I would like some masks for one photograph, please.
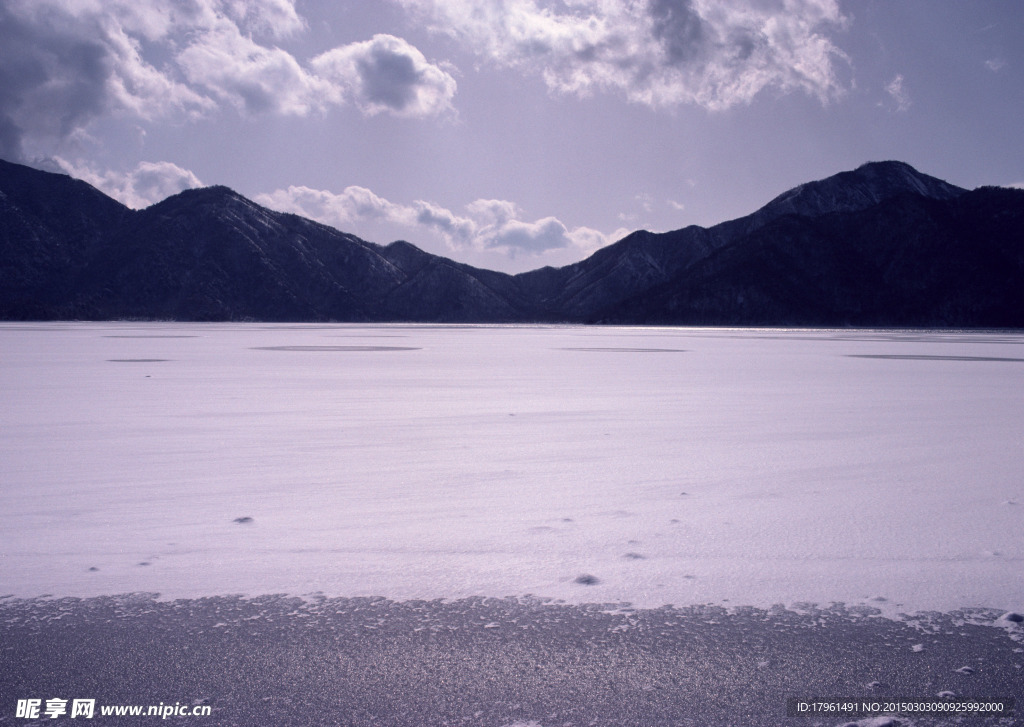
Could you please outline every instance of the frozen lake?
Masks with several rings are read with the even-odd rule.
[[[419,598],[532,595],[582,603],[767,605],[840,602],[905,612],[972,607],[1024,609],[1024,334],[998,333],[641,328],[102,323],[6,324],[0,330],[0,593],[23,597],[155,592],[166,598],[273,593]]]

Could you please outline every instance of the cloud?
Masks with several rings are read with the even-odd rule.
[[[886,87],[886,91],[896,104],[896,110],[900,112],[906,112],[912,104],[909,95],[904,86],[904,77],[901,75],[896,75],[890,83]]]
[[[1006,67],[1007,63],[1004,59],[998,58],[994,58],[986,61],[985,65],[991,72],[997,73]]]
[[[379,33],[370,40],[333,49],[313,59],[311,65],[318,73],[345,88],[362,111],[370,115],[386,112],[399,116],[421,117],[435,115],[451,109],[451,102],[456,90],[456,82],[450,74],[439,66],[430,64],[420,51],[401,38]]]
[[[202,87],[213,96],[231,103],[250,114],[272,112],[287,115],[307,115],[312,111],[324,109],[329,103],[340,103],[340,91],[328,82],[306,71],[292,55],[278,47],[266,48],[244,35],[236,24],[226,19],[221,19],[202,32],[196,40],[177,55],[176,60],[189,82]]]
[[[214,106],[211,101],[142,59],[139,40],[129,35],[125,24],[104,11],[87,12],[88,3],[64,4],[51,0],[8,0],[0,8],[0,155],[19,160],[26,158],[25,141],[68,138],[98,116],[123,113],[149,118],[171,114],[201,114]],[[136,12],[128,18],[141,27],[143,18]]]
[[[88,126],[98,119],[120,115],[145,120],[195,120],[231,106],[248,115],[269,114],[304,116],[353,102],[365,114],[390,113],[405,117],[426,117],[449,110],[456,88],[453,76],[441,67],[428,62],[417,48],[394,36],[382,36],[329,51],[308,64],[267,39],[280,40],[304,31],[306,24],[290,0],[6,0],[0,3],[0,157],[22,161],[56,154],[65,141],[87,137]]]
[[[431,22],[434,31],[449,34],[495,64],[538,74],[553,92],[581,96],[600,91],[618,92],[631,101],[658,108],[691,103],[714,111],[749,102],[762,90],[803,91],[825,102],[844,93],[836,66],[849,62],[847,57],[824,33],[829,29],[843,27],[847,20],[840,12],[837,0],[734,0],[720,3],[709,0],[565,0],[543,4],[537,0],[394,0]]]
[[[352,185],[338,193],[301,186],[291,186],[285,189],[258,195],[253,200],[272,209],[304,216],[343,230],[365,220],[388,222],[405,226],[415,226],[417,215],[416,209],[392,203],[380,197],[367,188]]]
[[[580,234],[583,228],[579,228],[575,233],[569,231],[563,223],[554,217],[548,217],[531,223],[518,220],[510,220],[495,228],[485,229],[481,239],[485,247],[505,251],[513,256],[520,252],[536,254],[550,250],[572,247],[585,247],[593,238]]]
[[[634,199],[640,206],[644,212],[650,213],[654,207],[654,201],[652,195],[649,193],[643,192],[635,195]]]
[[[262,33],[277,38],[287,37],[306,29],[306,22],[299,16],[292,0],[225,0],[224,5],[228,13],[252,32]]]
[[[466,208],[470,215],[480,224],[486,226],[501,226],[519,217],[521,213],[516,205],[512,202],[504,200],[488,199],[479,199],[469,204]]]
[[[439,233],[453,249],[463,248],[471,246],[478,234],[479,225],[476,221],[470,218],[457,215],[449,210],[429,202],[420,200],[415,202],[413,208],[416,212],[415,218],[417,225]]]
[[[452,250],[496,251],[514,258],[520,255],[539,255],[549,251],[568,248],[590,252],[613,242],[626,234],[625,230],[618,230],[610,236],[587,227],[569,228],[555,217],[548,217],[533,221],[524,220],[522,211],[513,203],[505,200],[481,199],[466,205],[465,214],[459,214],[434,203],[418,200],[409,205],[391,202],[362,187],[348,187],[340,193],[294,186],[257,196],[254,201],[276,210],[302,215],[344,230],[351,230],[366,222],[384,222],[406,228],[412,240],[437,234]]]
[[[306,69],[292,55],[278,47],[266,48],[242,33],[235,23],[222,17],[199,36],[197,40],[178,54],[176,60],[190,82],[202,86],[214,96],[228,101],[249,114],[272,113],[303,116],[352,101],[364,114],[373,115],[384,112],[403,117],[428,117],[450,110],[456,87],[455,79],[439,66],[430,64],[419,50],[401,38],[389,35],[375,35],[372,39],[335,48],[312,59]]]
[[[170,162],[141,162],[134,170],[127,172],[106,171],[100,172],[87,165],[75,164],[57,156],[54,160],[57,167],[72,176],[85,181],[126,205],[135,209],[142,209],[184,190],[204,186],[195,174]]]

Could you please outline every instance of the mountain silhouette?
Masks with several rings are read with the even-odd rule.
[[[310,321],[543,322],[698,325],[1024,327],[1024,190],[988,187],[968,191],[921,173],[901,161],[876,162],[789,190],[750,215],[706,228],[694,226],[664,234],[638,231],[572,265],[511,275],[477,268],[429,253],[404,240],[381,246],[299,216],[269,210],[222,186],[188,190],[142,210],[131,210],[82,181],[0,160],[0,318],[11,320],[110,319]]]

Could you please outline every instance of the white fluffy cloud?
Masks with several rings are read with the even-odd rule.
[[[371,115],[386,112],[401,116],[430,116],[451,109],[451,102],[456,90],[456,82],[448,72],[440,67],[429,63],[420,51],[402,39],[391,35],[377,34],[371,40],[333,49],[313,59],[311,65],[319,74],[345,89],[363,112]]]
[[[277,47],[269,48],[262,46],[243,34],[236,24],[225,18],[221,18],[202,32],[195,41],[178,54],[176,60],[189,82],[201,87],[214,97],[228,101],[249,113],[256,114],[270,111],[282,114],[304,115],[340,101],[340,92],[334,85],[306,71],[292,55]]]
[[[587,227],[569,228],[556,218],[549,217],[533,221],[522,220],[523,213],[514,203],[503,200],[478,200],[468,204],[463,215],[430,202],[419,200],[410,205],[391,202],[362,187],[348,187],[340,193],[295,186],[255,197],[258,203],[277,210],[306,216],[347,231],[358,228],[362,221],[386,222],[406,228],[412,240],[430,233],[438,234],[452,250],[498,251],[512,257],[523,255],[537,255],[553,250],[571,248],[586,252],[593,251],[618,239],[626,233],[623,229],[609,235]]]
[[[142,162],[133,170],[125,173],[109,171],[99,172],[88,166],[78,165],[58,157],[54,160],[59,167],[72,176],[87,182],[130,207],[139,210],[184,190],[203,186],[201,181],[192,172],[169,162]]]
[[[849,60],[824,33],[845,23],[836,0],[562,0],[554,3],[538,0],[395,0],[407,8],[419,12],[437,31],[449,34],[497,64],[538,73],[554,92],[587,96],[596,91],[615,91],[636,102],[658,107],[688,103],[719,110],[748,101],[766,88],[806,92],[824,101],[843,93],[836,66]]]
[[[228,14],[250,30],[280,38],[291,35],[305,29],[306,23],[298,14],[293,0],[224,0],[223,6]]]
[[[414,209],[393,203],[380,197],[367,188],[356,186],[350,186],[338,193],[301,186],[290,187],[256,196],[255,201],[269,208],[308,217],[343,230],[362,220],[385,221],[407,226],[415,226],[417,213]]]
[[[427,61],[420,51],[398,37],[383,36],[337,48],[306,63],[272,42],[298,34],[307,27],[293,0],[4,0],[0,5],[0,157],[17,160],[53,153],[59,142],[83,134],[94,119],[121,114],[145,120],[199,118],[230,105],[248,114],[272,113],[292,116],[323,112],[335,105],[353,103],[366,114],[389,113],[406,117],[430,116],[450,109],[456,83],[448,71]]]

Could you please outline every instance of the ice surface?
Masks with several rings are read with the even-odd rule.
[[[981,606],[1019,612],[1024,603],[1024,413],[1024,334],[988,333],[551,327],[80,323],[0,325],[0,595],[94,595],[147,590],[169,598],[230,593],[284,593],[411,598],[526,595],[595,603],[756,605],[845,602],[896,612]]]

